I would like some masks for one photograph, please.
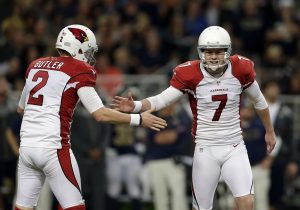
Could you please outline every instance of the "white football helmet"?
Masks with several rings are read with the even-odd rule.
[[[94,33],[88,28],[82,25],[76,24],[72,25],[67,26],[61,30],[57,38],[56,44],[56,48],[59,49],[63,50],[69,53],[72,57],[81,61],[83,61],[91,65],[95,65],[96,60],[94,57],[94,53],[97,52],[98,48],[96,41],[96,39]]]
[[[203,31],[200,35],[198,40],[198,44],[197,48],[200,59],[205,67],[209,68],[210,70],[215,71],[221,67],[226,66],[229,61],[228,59],[231,53],[231,40],[228,32],[223,28],[219,26],[211,26],[203,30]],[[206,49],[222,49],[224,48],[225,50],[224,61],[219,61],[218,63],[214,64],[208,64],[208,63],[205,59],[205,57],[203,51]]]

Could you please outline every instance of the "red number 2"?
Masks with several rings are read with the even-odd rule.
[[[36,105],[41,106],[43,105],[43,102],[44,96],[40,94],[36,97],[33,96],[34,94],[46,85],[49,77],[49,75],[47,71],[38,71],[33,77],[32,81],[36,82],[39,78],[43,79],[35,86],[34,86],[30,92],[28,102],[28,104]]]
[[[212,97],[212,101],[220,101],[219,107],[216,110],[214,115],[212,119],[212,121],[219,121],[221,114],[226,105],[227,101],[227,94],[223,94],[225,95],[213,95]]]

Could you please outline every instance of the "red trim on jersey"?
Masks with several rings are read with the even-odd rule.
[[[14,210],[22,210],[17,207],[15,207]]]
[[[30,71],[32,71],[30,70],[34,68],[34,64],[41,60],[47,59],[45,58],[40,58],[38,59],[37,59],[31,62],[26,70],[25,74],[25,78],[27,79]]]
[[[61,99],[61,102],[59,114],[60,118],[60,128],[61,142],[62,146],[66,146],[70,147],[69,141],[70,135],[71,124],[73,115],[77,102],[79,98],[77,94],[77,90],[73,88],[71,88],[64,92]]]
[[[254,68],[254,62],[249,59],[245,57],[238,55],[233,55],[235,56],[231,56],[230,59],[232,66],[232,72],[233,76],[237,78],[240,82],[244,90],[245,89],[247,88],[255,81],[256,75]]]
[[[62,142],[61,142],[63,146],[70,146],[69,143],[71,124],[74,111],[79,98],[77,94],[77,90],[81,87],[85,86],[89,86],[94,87],[95,85],[96,78],[97,77],[93,78],[93,75],[86,73],[81,73],[70,79],[66,85],[71,84],[76,84],[74,88],[70,88],[66,90],[65,91],[66,87],[65,86],[64,91],[62,94],[60,108],[59,114],[60,118],[61,134]]]
[[[63,61],[66,63],[62,68],[62,71],[67,74],[71,77],[67,83],[64,89],[62,94],[59,114],[60,118],[61,127],[61,131],[62,145],[65,146],[67,145],[70,146],[69,143],[71,124],[74,111],[79,98],[77,94],[77,90],[82,87],[85,86],[95,87],[96,83],[96,71],[91,66],[84,62],[79,61],[70,57],[65,57]],[[72,87],[66,90],[68,84],[74,85]]]
[[[86,210],[85,205],[77,205],[79,206],[70,207],[66,209],[63,210],[85,210],[85,208]]]
[[[197,125],[197,101],[195,97],[191,94],[188,94],[189,98],[190,107],[193,115],[192,127],[192,131],[191,132],[193,140],[195,140]]]
[[[189,61],[179,65],[174,69],[174,73],[172,78],[170,82],[171,85],[176,88],[183,92],[188,94],[189,98],[190,106],[193,116],[192,130],[192,134],[193,138],[195,138],[197,126],[197,99],[195,98],[196,90],[196,89],[198,85],[204,77],[200,68],[200,63],[199,59],[194,61]]]
[[[179,65],[175,67],[172,79],[171,78],[170,84],[174,87],[184,92],[185,89],[195,90],[200,81],[204,78],[203,77],[200,67],[200,62],[201,61],[198,60],[194,61],[189,61]]]
[[[71,159],[69,147],[62,147],[62,149],[58,149],[57,152],[58,159],[61,166],[63,172],[66,177],[80,192],[81,194],[81,190],[79,185],[76,179],[73,169],[71,161]]]
[[[60,204],[58,204],[57,209],[58,210],[63,210],[63,209]]]
[[[81,204],[83,205],[73,206],[75,207],[70,207],[66,209],[63,209],[59,204],[58,206],[58,210],[85,210],[85,205]]]
[[[192,182],[191,189],[192,191],[192,195],[198,207],[199,210],[200,208],[198,202],[196,198],[196,197],[193,184]]]

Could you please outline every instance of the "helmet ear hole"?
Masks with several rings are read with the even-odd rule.
[[[83,54],[83,52],[80,48],[78,51],[79,54]]]

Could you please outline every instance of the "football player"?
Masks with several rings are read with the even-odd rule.
[[[217,26],[210,26],[200,34],[197,47],[200,59],[186,62],[175,67],[172,79],[168,88],[159,94],[139,101],[134,101],[130,94],[127,98],[116,96],[113,101],[112,105],[118,110],[124,112],[137,112],[152,109],[158,110],[162,109],[181,97],[184,93],[188,95],[191,109],[193,114],[193,122],[192,133],[196,145],[193,158],[192,179],[193,208],[196,210],[212,210],[214,194],[221,175],[232,192],[239,210],[252,210],[254,202],[252,174],[246,148],[243,139],[240,124],[240,112],[241,94],[244,92],[249,95],[260,118],[266,130],[265,138],[268,154],[272,151],[276,143],[276,140],[273,127],[271,122],[267,103],[262,93],[256,80],[256,76],[253,62],[248,58],[238,55],[231,56],[231,39],[228,33],[224,28]]]
[[[96,81],[96,72],[93,66],[95,62],[94,54],[98,49],[95,36],[89,28],[81,25],[69,25],[61,30],[57,38],[56,47],[60,55],[59,57],[47,57],[34,60],[29,66],[26,73],[26,83],[19,102],[18,112],[24,114],[20,133],[21,138],[18,168],[18,184],[15,210],[32,210],[37,203],[40,191],[46,178],[51,189],[63,209],[74,210],[84,210],[85,206],[81,191],[81,184],[79,171],[77,163],[70,147],[70,129],[74,110],[79,99],[97,122],[120,123],[136,126],[140,125],[158,131],[166,126],[165,121],[151,114],[151,110],[140,114],[127,114],[105,107],[96,92],[94,88]]]

